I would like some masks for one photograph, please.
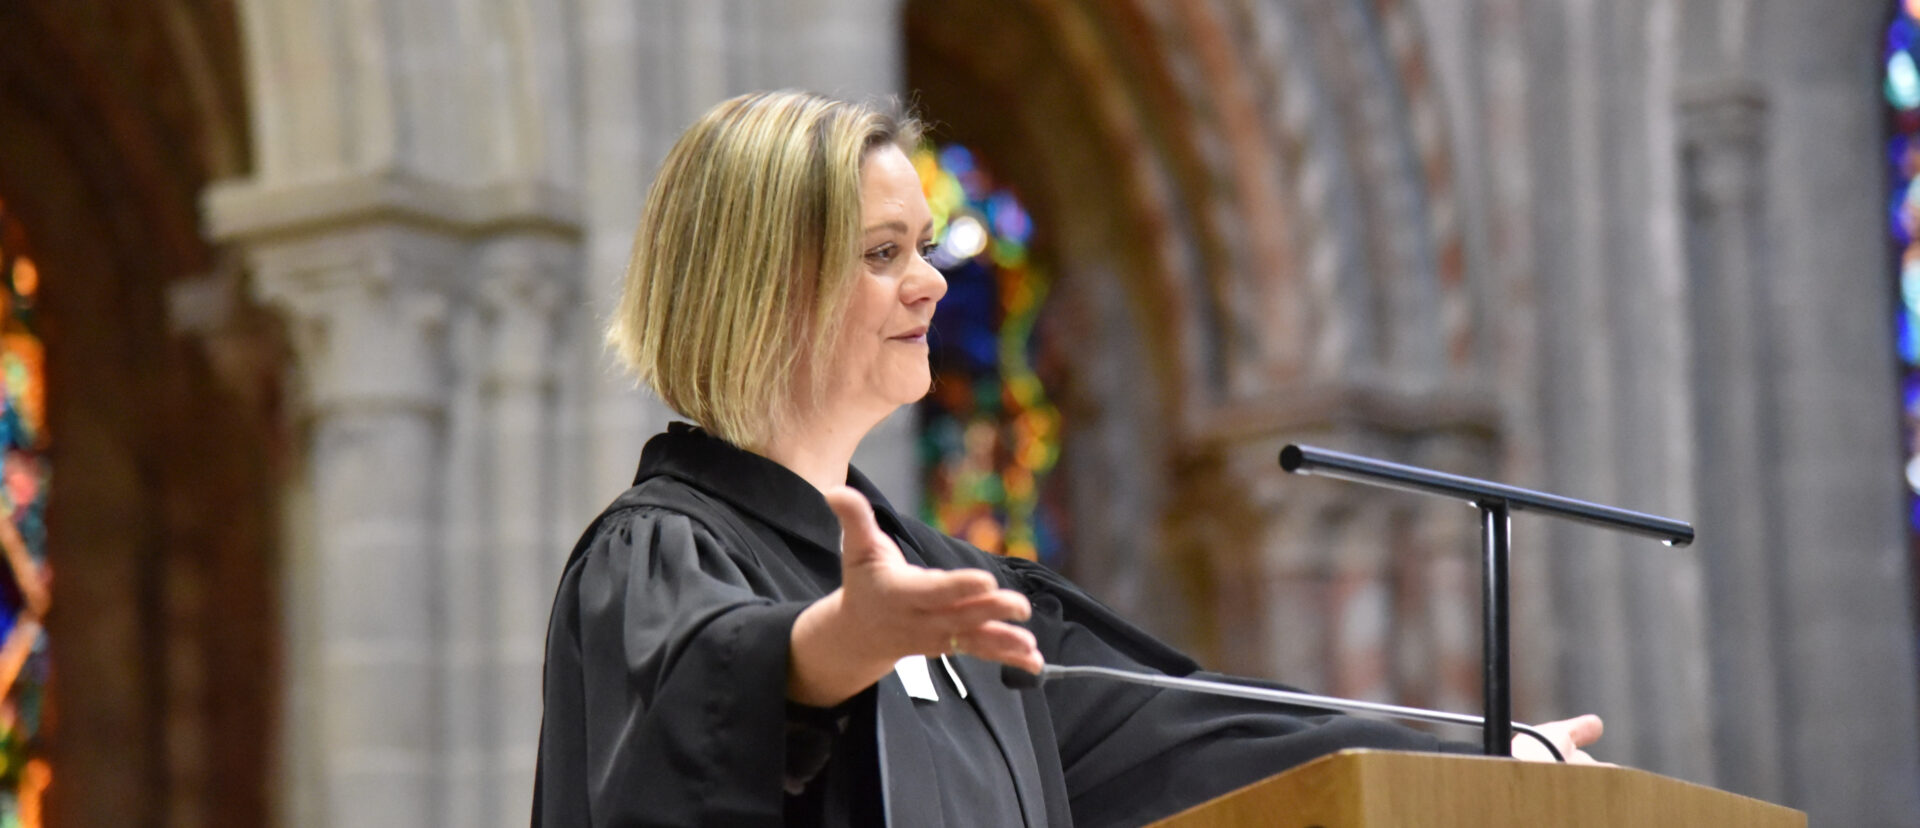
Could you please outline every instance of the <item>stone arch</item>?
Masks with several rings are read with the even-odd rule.
[[[987,150],[1044,194],[1100,193],[1073,201],[1092,225],[1116,227],[1110,248],[1131,264],[1143,305],[1160,311],[1142,323],[1161,357],[1154,370],[1189,409],[1168,412],[1184,428],[1199,428],[1206,411],[1289,384],[1365,374],[1480,380],[1483,345],[1475,342],[1447,128],[1413,8],[1397,0],[1328,2],[1304,10],[1285,4],[1122,4],[1094,9],[1072,3],[1034,2],[1015,13],[905,4],[914,90],[947,125],[990,147],[1023,136],[1022,152]],[[954,90],[962,84],[986,94],[969,97]],[[1007,114],[1001,101],[1014,101],[1024,110]],[[973,55],[982,47],[997,50],[991,60]]]
[[[255,825],[271,820],[270,773],[275,755],[272,724],[278,684],[277,491],[286,451],[278,425],[283,348],[275,322],[246,303],[237,270],[199,232],[197,194],[210,179],[242,173],[250,166],[234,7],[218,0],[170,0],[158,3],[8,4],[0,13],[0,195],[24,225],[46,278],[40,310],[48,347],[47,382],[55,480],[48,518],[55,612],[48,620],[55,668],[53,762],[48,819],[58,824]]]
[[[1077,347],[1061,406],[1081,430],[1068,438],[1066,472],[1100,484],[1074,506],[1079,548],[1073,576],[1220,666],[1364,694],[1451,698],[1473,687],[1456,663],[1471,656],[1472,638],[1421,639],[1446,601],[1406,603],[1435,577],[1451,592],[1473,589],[1450,561],[1472,534],[1405,502],[1347,490],[1329,499],[1280,482],[1271,456],[1284,441],[1309,437],[1489,474],[1500,429],[1476,337],[1444,121],[1412,7],[1390,0],[1293,4],[1028,2],[1010,11],[1002,4],[909,2],[903,6],[909,86],[939,127],[975,147],[1018,188],[1052,238],[1035,252],[1058,271],[1056,322]],[[1418,674],[1446,674],[1445,691],[1425,686]],[[1406,664],[1400,652],[1421,652],[1435,663]]]

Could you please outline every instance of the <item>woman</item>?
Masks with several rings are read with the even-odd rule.
[[[1340,747],[1472,750],[1384,723],[1119,684],[1068,682],[1022,693],[999,682],[1001,663],[1036,672],[1045,660],[1189,675],[1198,667],[1041,566],[988,555],[895,512],[849,462],[861,438],[892,411],[925,395],[930,383],[926,334],[946,282],[925,259],[934,228],[907,152],[918,126],[869,108],[799,92],[751,94],[722,103],[689,129],[669,153],[646,204],[610,341],[637,376],[696,426],[677,424],[648,443],[635,484],[588,528],[564,572],[550,626],[535,823],[551,826],[680,825],[1139,825]],[[1598,736],[1596,721],[1561,728],[1569,750]]]

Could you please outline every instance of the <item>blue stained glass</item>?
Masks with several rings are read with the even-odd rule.
[[[971,364],[982,367],[994,365],[997,355],[997,338],[993,332],[974,329],[968,331],[962,343],[963,349]]]
[[[1903,309],[1897,314],[1896,325],[1896,339],[1898,352],[1902,360],[1909,365],[1920,364],[1920,342],[1916,338],[1912,313]]]
[[[1883,52],[1883,58],[1889,58],[1896,52],[1909,50],[1913,47],[1916,33],[1920,33],[1912,21],[1904,15],[1898,15],[1889,26]]]
[[[949,275],[949,290],[937,307],[933,329],[939,332],[947,343],[957,347],[959,356],[963,356],[967,370],[978,373],[992,370],[996,363],[994,321],[998,300],[995,282],[981,265],[970,261],[953,268]]]
[[[1905,201],[1903,192],[1896,191],[1900,193],[1891,199],[1888,208],[1888,228],[1895,244],[1899,247],[1904,249],[1913,240],[1907,234],[1902,216]]]
[[[947,171],[956,176],[963,176],[976,171],[973,156],[970,150],[960,144],[949,144],[938,152],[940,164]]]
[[[994,232],[998,238],[1024,245],[1031,235],[1032,225],[1030,217],[1017,201],[1007,194],[999,194],[988,200],[989,213]]]
[[[964,147],[956,144],[947,147],[939,153],[941,166],[959,182],[968,201],[977,201],[985,194],[986,186],[983,171],[978,168],[971,152]]]

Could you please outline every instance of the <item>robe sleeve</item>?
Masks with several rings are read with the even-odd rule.
[[[1478,752],[1474,745],[1444,742],[1431,735],[1389,723],[1309,709],[1090,679],[1072,679],[1044,684],[1075,826],[1133,825],[1161,818],[1314,758],[1346,748],[1361,747],[1427,751]],[[1011,580],[1034,602],[1032,628],[1049,663],[1098,666],[1249,683],[1240,679],[1201,673],[1192,660],[1126,621],[1063,578],[1040,565],[1016,559],[1000,559]]]
[[[728,552],[697,521],[667,510],[644,507],[607,517],[563,577],[551,631],[541,752],[539,822],[546,826],[779,825],[795,764],[817,772],[831,748],[833,713],[789,705],[786,695],[791,626],[806,602],[776,602],[750,552]],[[790,757],[789,744],[805,755]]]

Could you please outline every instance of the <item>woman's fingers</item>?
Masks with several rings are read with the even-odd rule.
[[[1599,740],[1604,732],[1604,722],[1599,716],[1592,714],[1587,714],[1564,721],[1568,726],[1568,735],[1574,747],[1583,747]]]
[[[1564,750],[1583,747],[1595,743],[1604,733],[1604,721],[1598,716],[1591,713],[1576,717],[1543,724],[1538,727],[1554,737],[1555,742]]]
[[[1031,605],[1025,596],[1013,590],[997,589],[988,593],[932,611],[934,615],[941,616],[955,629],[967,629],[992,620],[1026,621],[1031,615]]]
[[[946,609],[996,592],[998,583],[991,574],[979,569],[941,570],[904,565],[893,573],[891,587],[896,590],[905,604],[916,609],[934,611]]]
[[[883,642],[882,650],[936,655],[957,649],[978,657],[1038,672],[1043,663],[1032,633],[1007,621],[1023,621],[1032,614],[1029,599],[1014,590],[1002,589],[994,575],[981,569],[940,570],[909,565],[896,544],[879,528],[870,503],[857,491],[844,487],[826,492],[826,499],[841,524],[845,604],[854,607],[863,627]]]
[[[1535,728],[1549,738],[1569,763],[1586,764],[1600,764],[1579,748],[1596,742],[1604,733],[1604,723],[1598,715],[1587,714],[1578,717],[1541,724]],[[1552,761],[1551,756],[1530,737],[1515,736],[1513,755],[1517,758],[1539,761]]]
[[[973,657],[1010,665],[1034,673],[1040,672],[1044,662],[1032,633],[1021,627],[999,621],[990,621],[953,637],[965,654]]]
[[[993,621],[1023,621],[1031,615],[1030,604],[1025,596],[1011,590],[998,589],[962,602],[947,604],[933,609],[913,610],[901,623],[922,629],[929,640],[945,641],[946,637],[962,634]]]

